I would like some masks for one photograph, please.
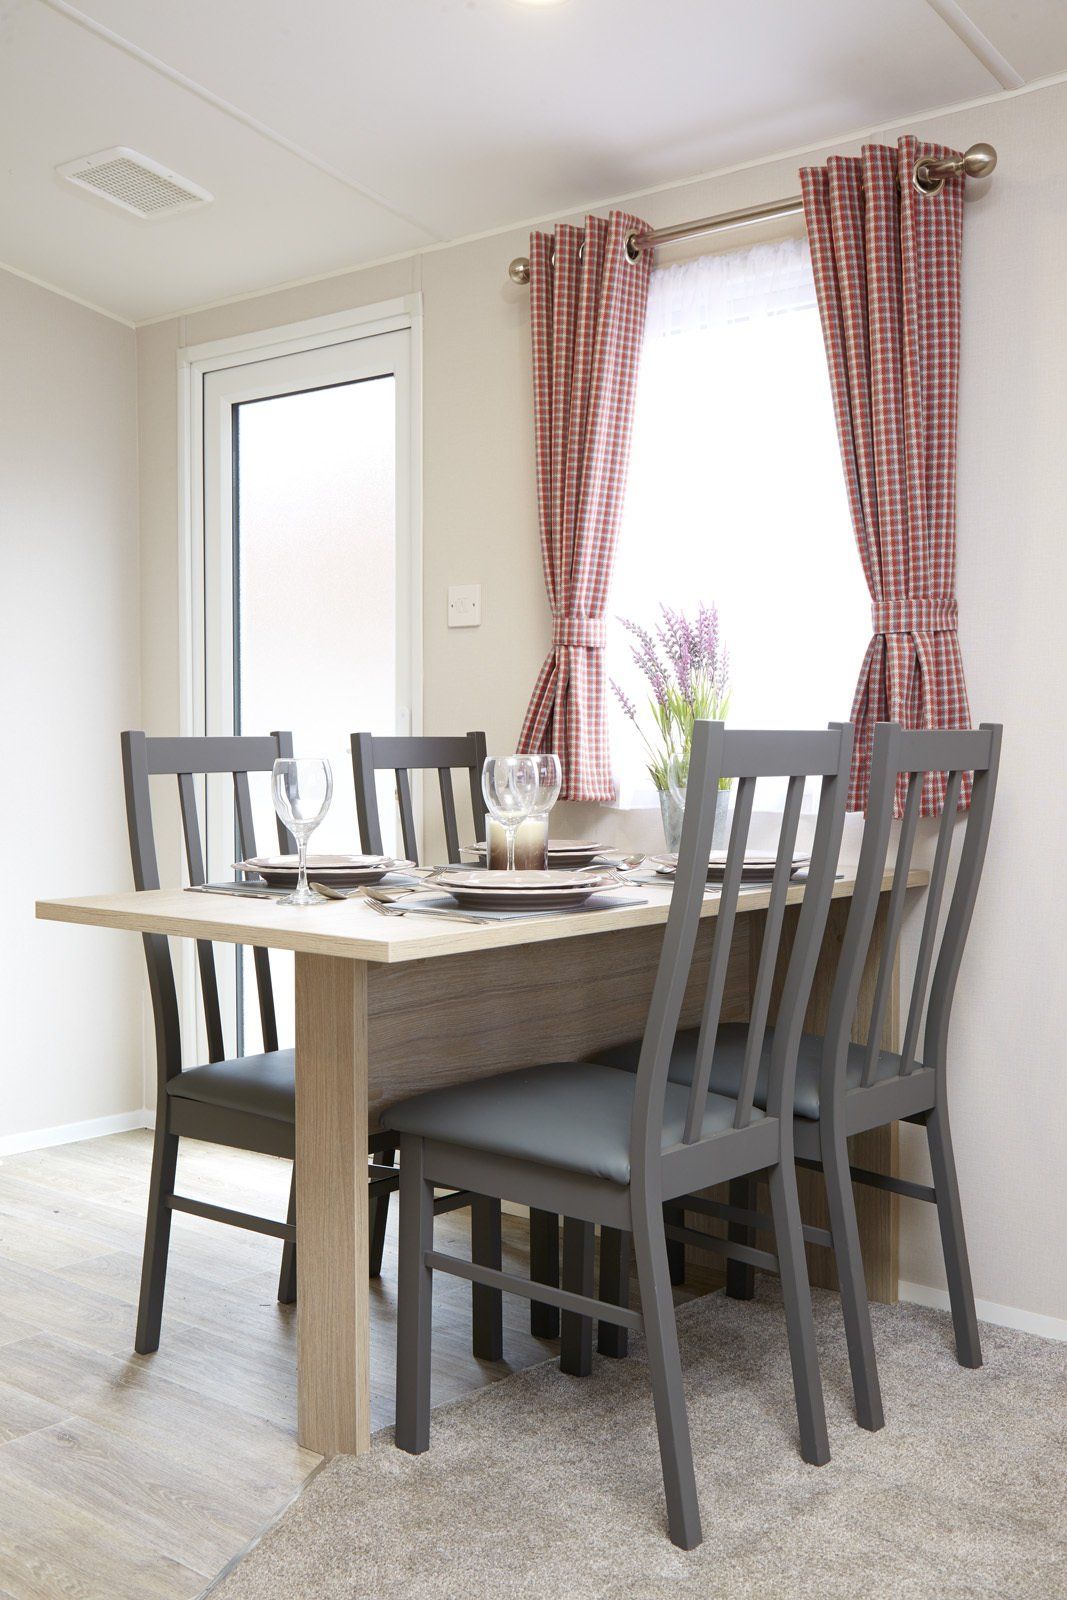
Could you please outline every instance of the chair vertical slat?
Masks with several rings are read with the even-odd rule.
[[[415,823],[412,802],[409,770],[405,768],[396,768],[395,772],[397,796],[405,855],[409,860],[417,864],[419,860]]]
[[[730,956],[734,923],[753,806],[756,779],[744,776],[739,781],[713,939],[709,973],[683,1139],[685,1143],[692,1143],[700,1135]]]
[[[199,939],[196,943],[208,1045],[209,1061],[214,1062],[225,1060],[225,1053],[214,951],[210,941]],[[202,843],[192,773],[177,773],[177,779],[189,876],[192,886],[206,882]]]
[[[753,1100],[762,1053],[787,899],[805,784],[804,776],[794,775],[789,779],[768,906],[765,915],[763,942],[751,1003],[745,1055],[735,1112],[734,1127],[746,1127],[751,1119]]]
[[[486,806],[482,785],[482,776],[487,753],[486,735],[481,731],[471,731],[466,735],[471,747],[470,764],[468,768],[470,783],[472,810],[476,842],[484,842],[486,837]]]
[[[376,787],[376,771],[373,758],[373,737],[368,731],[351,735],[351,745],[358,824],[362,851],[367,854],[383,854],[383,846]]]
[[[949,775],[932,869],[901,1058],[901,1074],[906,1075],[913,1071],[920,1023],[925,1001],[937,936],[937,926],[945,887],[963,771],[955,770]]]
[[[990,735],[988,766],[974,773],[970,809],[953,892],[931,985],[923,1052],[924,1064],[944,1074],[949,1019],[954,992],[977,895],[987,848],[998,776],[1002,734],[1000,726],[983,723],[980,731]]]
[[[281,854],[297,854],[297,841],[286,827],[280,815],[276,815],[276,821],[279,850]],[[274,730],[271,735],[276,747],[276,759],[293,758],[293,740],[291,731]]]
[[[445,835],[447,855],[446,860],[451,863],[460,862],[460,851],[457,818],[452,783],[451,769],[446,767],[437,768]]]
[[[881,1053],[881,1041],[892,985],[906,902],[906,892],[919,820],[923,773],[914,771],[909,774],[909,784],[898,842],[896,861],[886,916],[886,920],[861,1079],[862,1087],[868,1087],[873,1083],[876,1066]],[[888,774],[894,785],[897,774]],[[892,800],[887,798],[886,803],[891,812]]]
[[[127,817],[134,885],[137,891],[159,889],[160,883],[152,819],[148,772],[147,741],[143,731],[125,731],[121,737],[122,759]],[[182,1062],[180,1024],[177,994],[167,935],[145,933],[142,937],[153,1007],[160,1092],[164,1083],[181,1071]]]
[[[262,947],[253,947],[253,953],[264,1051],[271,1052],[278,1050],[278,1038],[271,975],[269,950]],[[235,771],[233,776],[235,812],[240,853],[244,860],[255,855],[256,849],[248,776],[247,772]],[[240,946],[236,959],[241,960]]]

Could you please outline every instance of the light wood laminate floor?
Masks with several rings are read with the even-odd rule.
[[[0,1600],[192,1600],[294,1494],[320,1458],[296,1446],[295,1315],[275,1300],[278,1241],[176,1214],[161,1348],[149,1358],[133,1354],[132,1344],[151,1145],[149,1133],[136,1132],[4,1158],[0,1171]],[[506,1363],[477,1363],[470,1355],[470,1289],[440,1273],[435,1283],[434,1402],[439,1405],[552,1355],[557,1347],[530,1338],[526,1303],[504,1297]],[[180,1191],[269,1215],[284,1216],[290,1164],[182,1140]],[[395,1322],[395,1203],[382,1278],[371,1286],[372,1412],[375,1429],[392,1423]],[[505,1266],[525,1268],[526,1224],[505,1217]],[[467,1212],[440,1217],[439,1237],[460,1253],[468,1250]]]

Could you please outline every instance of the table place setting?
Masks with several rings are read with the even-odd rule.
[[[559,795],[562,774],[556,755],[512,755],[485,759],[481,783],[488,813],[487,839],[463,850],[479,864],[450,863],[432,870],[419,887],[418,899],[408,896],[371,899],[372,908],[384,916],[424,915],[484,923],[533,919],[579,911],[586,912],[646,903],[638,897],[617,893],[620,879],[615,864],[594,865],[604,847],[601,841],[549,841],[548,816]]]
[[[298,845],[297,853],[250,856],[233,862],[235,881],[189,884],[188,891],[269,900],[286,907],[358,901],[380,916],[431,916],[447,920],[488,924],[645,904],[644,898],[617,892],[626,880],[619,875],[645,859],[616,853],[601,840],[548,839],[548,818],[561,790],[561,764],[555,755],[486,757],[481,778],[487,813],[487,839],[461,849],[472,861],[452,861],[428,868],[387,854],[343,853],[309,855],[307,841],[329,811],[334,786],[329,761],[316,757],[279,758],[274,764],[272,791],[277,816]]]

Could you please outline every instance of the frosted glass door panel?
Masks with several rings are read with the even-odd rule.
[[[312,850],[358,850],[348,735],[357,728],[391,732],[396,728],[395,379],[383,377],[240,405],[236,409],[235,588],[237,715],[242,732],[290,728],[296,754],[326,755],[334,767],[335,795],[330,813],[313,838]]]

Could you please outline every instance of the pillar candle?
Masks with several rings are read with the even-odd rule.
[[[531,817],[518,826],[515,837],[515,866],[517,870],[544,869],[547,865],[548,819],[546,815]],[[507,851],[505,829],[490,817],[487,821],[488,866],[493,869],[505,869],[507,865]]]

